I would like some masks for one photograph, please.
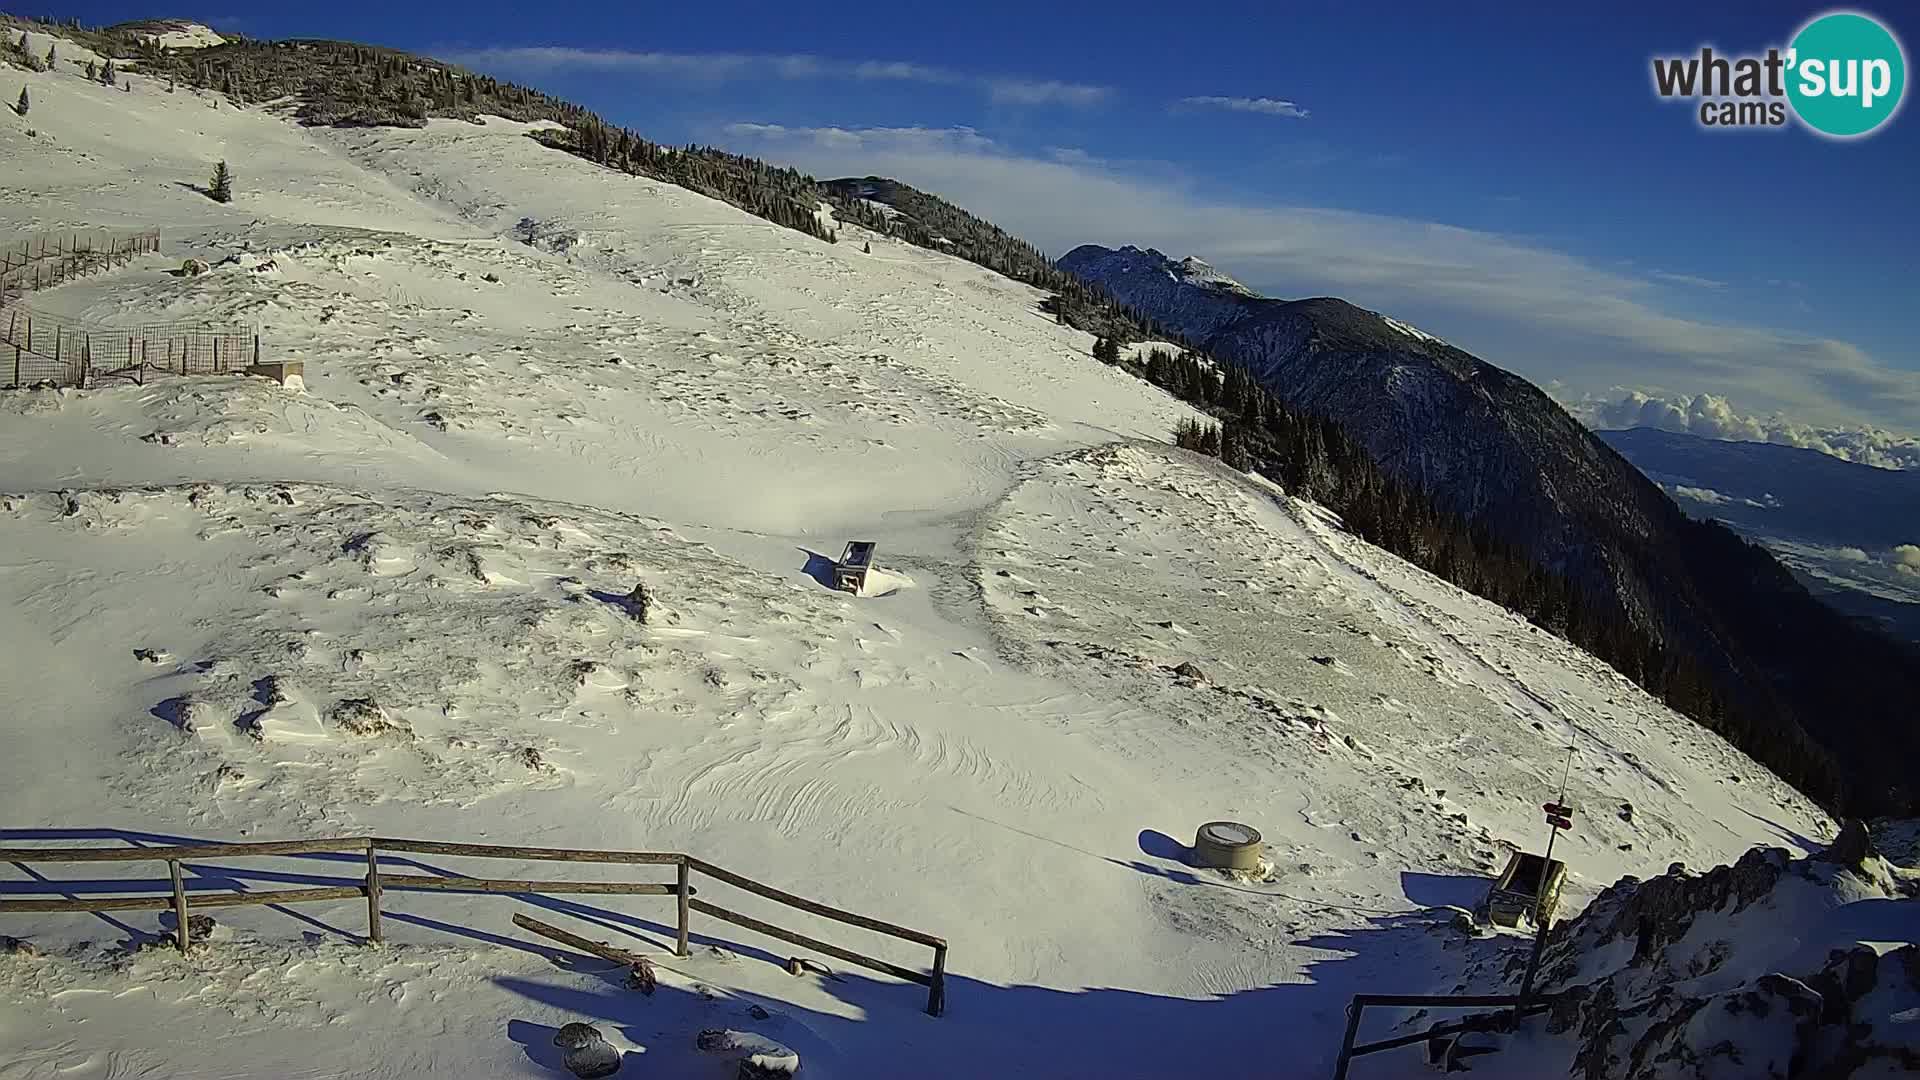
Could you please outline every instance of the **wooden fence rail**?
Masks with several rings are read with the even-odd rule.
[[[0,305],[29,291],[54,287],[74,278],[114,268],[142,254],[157,253],[162,243],[158,229],[132,233],[117,233],[95,230],[57,232],[0,242]]]
[[[689,923],[695,912],[928,988],[927,1012],[935,1017],[944,1014],[947,943],[943,938],[800,897],[683,853],[546,848],[372,837],[117,848],[87,847],[0,847],[0,864],[159,861],[168,865],[170,890],[167,894],[86,897],[74,899],[0,899],[0,914],[40,912],[174,911],[178,948],[190,950],[190,908],[299,903],[365,898],[368,909],[369,941],[380,943],[383,894],[393,890],[528,895],[593,894],[675,896],[677,909],[676,954],[689,955]],[[342,853],[365,855],[365,877],[357,885],[224,893],[186,890],[182,864],[189,860],[242,857],[304,856]],[[699,899],[690,877],[695,873],[820,917],[932,948],[933,962],[929,971],[917,971],[801,934]],[[378,856],[384,852],[541,861],[675,866],[675,882],[608,882],[482,878],[383,872]],[[37,892],[62,892],[61,881],[36,878]]]

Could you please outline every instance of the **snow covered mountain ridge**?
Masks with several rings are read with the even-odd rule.
[[[1332,297],[1282,301],[1225,288],[1154,251],[1082,245],[1059,263],[1211,355],[1239,366],[1289,406],[1334,419],[1383,468],[1484,532],[1521,549],[1548,585],[1576,596],[1553,624],[1704,723],[1736,734],[1746,748],[1823,799],[1868,813],[1905,812],[1915,796],[1908,778],[1887,767],[1880,740],[1892,738],[1920,754],[1920,728],[1907,708],[1883,703],[1920,697],[1920,652],[1818,602],[1773,558],[1716,526],[1688,519],[1661,489],[1538,388],[1513,374],[1400,322]],[[1441,560],[1417,537],[1404,550],[1457,581],[1485,580],[1498,574],[1472,559]],[[1860,695],[1859,685],[1883,682],[1880,691]]]
[[[31,118],[0,117],[0,234],[84,223],[159,226],[167,254],[30,295],[30,309],[107,329],[160,321],[257,323],[267,352],[307,364],[304,390],[233,376],[0,391],[0,730],[0,836],[7,845],[130,845],[369,834],[607,849],[700,851],[800,896],[939,933],[951,941],[948,1016],[926,1017],[919,988],[714,919],[695,918],[693,957],[670,957],[672,905],[662,898],[415,895],[392,898],[384,947],[366,946],[363,899],[221,909],[201,948],[175,953],[155,912],[0,912],[0,1068],[26,1076],[300,1076],[328,1067],[366,1076],[564,1077],[555,1038],[568,1023],[593,1023],[630,1075],[725,1074],[707,1030],[748,1032],[792,1049],[814,1080],[876,1076],[1253,1077],[1276,1071],[1244,1033],[1273,1032],[1300,1073],[1325,1073],[1352,992],[1447,988],[1462,977],[1450,923],[1515,849],[1539,845],[1538,801],[1573,757],[1572,798],[1634,813],[1590,815],[1563,844],[1570,911],[1622,875],[1735,861],[1756,842],[1818,847],[1835,823],[1768,770],[1572,645],[1354,537],[1325,507],[1163,441],[1192,408],[1091,355],[1092,335],[1036,313],[1047,292],[820,210],[834,244],[699,192],[548,148],[502,116],[335,130],[148,73],[131,56],[115,89],[75,72],[3,69],[32,88]],[[358,860],[202,858],[182,867],[194,895],[363,881]],[[0,871],[6,898],[166,891],[164,871],[136,863]],[[522,934],[510,915],[536,914],[660,959],[658,992],[641,997],[594,960]],[[1223,818],[1259,829],[1267,868],[1238,881],[1188,863],[1195,826]],[[854,930],[706,881],[701,899],[833,942]],[[831,560],[851,538],[877,541],[885,595],[835,592]],[[219,159],[233,165],[232,204],[194,191]],[[506,861],[484,871],[524,879],[571,876],[553,866]],[[924,952],[861,941],[891,963],[924,965]]]

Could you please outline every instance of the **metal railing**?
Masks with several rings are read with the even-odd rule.
[[[366,899],[369,942],[382,942],[382,895],[389,890],[408,890],[531,895],[570,894],[669,895],[677,897],[676,955],[689,956],[690,916],[695,912],[928,988],[927,1012],[935,1017],[944,1014],[947,946],[945,939],[800,897],[683,853],[563,849],[367,837],[124,848],[88,847],[0,847],[0,863],[40,863],[160,861],[168,865],[171,893],[56,899],[0,899],[0,914],[38,912],[173,911],[179,949],[191,949],[190,908]],[[364,852],[366,872],[355,884],[258,892],[192,893],[186,890],[181,863],[188,860],[235,857],[292,856]],[[907,968],[771,924],[699,899],[690,879],[696,873],[811,914],[931,948],[934,960],[928,972]],[[674,883],[499,879],[383,872],[378,858],[382,852],[608,864],[669,865],[677,869]],[[63,882],[36,877],[34,892],[60,892]]]
[[[1352,1058],[1431,1040],[1451,1038],[1469,1032],[1510,1030],[1522,1018],[1550,1010],[1552,1002],[1540,1000],[1525,1002],[1520,995],[1416,995],[1360,994],[1353,997],[1346,1011],[1347,1021],[1343,1042],[1333,1073],[1334,1080],[1347,1080]],[[1369,1007],[1412,1007],[1452,1009],[1491,1008],[1504,1010],[1450,1023],[1437,1023],[1424,1030],[1362,1044],[1355,1044],[1364,1010]]]

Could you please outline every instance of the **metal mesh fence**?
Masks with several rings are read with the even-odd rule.
[[[258,358],[259,335],[244,327],[179,323],[108,327],[76,323],[15,305],[0,313],[0,385],[17,387],[44,384],[83,387],[102,380],[118,378],[142,382],[151,374],[239,374]]]
[[[259,360],[258,334],[249,328],[200,323],[166,323],[109,326],[83,323],[35,311],[20,301],[28,293],[122,264],[139,255],[159,251],[159,232],[123,233],[74,231],[37,235],[0,244],[0,388],[45,385],[84,387],[107,378],[144,382],[150,374],[237,374]]]

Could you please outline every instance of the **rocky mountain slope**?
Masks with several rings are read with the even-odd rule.
[[[1734,863],[1701,871],[1679,864],[1645,881],[1627,876],[1600,894],[1581,914],[1556,928],[1542,958],[1539,985],[1553,1005],[1544,1022],[1516,1037],[1487,1032],[1466,1037],[1488,1054],[1472,1057],[1474,1072],[1490,1076],[1564,1075],[1584,1080],[1706,1080],[1717,1077],[1806,1077],[1824,1080],[1915,1075],[1920,1065],[1920,874],[1913,868],[1912,820],[1882,822],[1873,834],[1854,822],[1826,852],[1799,859],[1781,848],[1755,848]],[[1476,992],[1514,992],[1522,975],[1527,950],[1502,942],[1471,943],[1461,986]]]
[[[1245,367],[1260,384],[1293,406],[1334,418],[1388,471],[1501,538],[1530,552],[1542,571],[1574,582],[1583,614],[1619,620],[1648,644],[1623,644],[1604,626],[1583,642],[1708,725],[1730,732],[1785,775],[1804,766],[1809,739],[1834,760],[1795,779],[1829,799],[1852,799],[1868,810],[1906,809],[1909,779],[1885,766],[1884,739],[1920,753],[1920,725],[1905,702],[1920,696],[1920,653],[1847,619],[1813,599],[1777,562],[1724,529],[1689,519],[1654,483],[1529,382],[1398,320],[1329,297],[1290,301],[1261,297],[1194,258],[1176,262],[1156,251],[1084,245],[1059,263],[1224,361]]]
[[[1667,500],[1531,383],[1407,325],[1331,297],[1289,301],[1263,298],[1194,257],[1176,263],[1156,251],[1084,245],[1063,256],[1060,266],[1101,285],[1120,300],[1187,336],[1216,356],[1241,363],[1289,402],[1342,419],[1384,466],[1416,482],[1463,514],[1497,523],[1503,535],[1526,542],[1557,567],[1599,579],[1620,577],[1593,546],[1582,516],[1600,514],[1620,538],[1642,543],[1654,538],[1665,524]]]

